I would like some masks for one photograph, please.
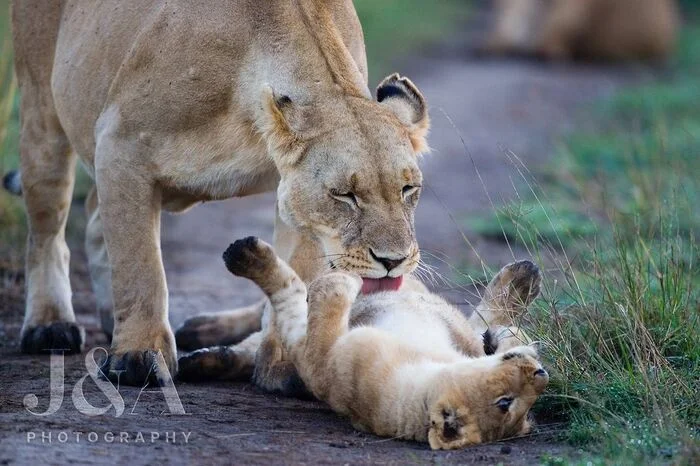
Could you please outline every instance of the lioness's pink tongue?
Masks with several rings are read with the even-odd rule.
[[[361,291],[364,294],[368,294],[381,291],[395,291],[399,289],[403,280],[403,275],[398,277],[388,277],[379,279],[363,278],[363,283]]]

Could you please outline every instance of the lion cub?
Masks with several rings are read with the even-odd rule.
[[[485,299],[480,306],[483,323],[478,317],[468,320],[458,311],[410,277],[397,291],[360,294],[363,282],[360,277],[343,272],[331,273],[315,280],[308,288],[292,269],[275,254],[271,246],[253,237],[233,243],[224,254],[225,263],[233,274],[251,279],[267,294],[273,307],[272,320],[304,383],[315,396],[329,404],[336,412],[349,417],[356,428],[383,436],[428,441],[432,449],[453,449],[527,433],[530,429],[527,413],[548,382],[548,375],[538,361],[536,351],[530,346],[515,346],[522,335],[515,332],[504,334],[514,314],[520,313],[538,293],[540,277],[535,265],[524,260],[504,268],[489,285]],[[497,354],[485,355],[485,346],[494,348]]]

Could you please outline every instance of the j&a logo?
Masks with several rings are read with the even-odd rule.
[[[83,414],[90,416],[103,415],[114,407],[116,417],[120,417],[125,409],[125,403],[118,389],[109,381],[97,375],[101,372],[94,356],[97,351],[108,353],[104,348],[98,347],[91,350],[86,354],[85,363],[87,374],[80,379],[73,388],[71,397],[75,408]],[[64,358],[63,353],[52,353],[50,361],[50,394],[49,405],[46,411],[42,412],[35,411],[40,402],[35,394],[29,394],[24,397],[23,404],[30,413],[37,416],[46,416],[54,414],[61,408],[63,402],[65,390],[64,369]],[[171,414],[186,414],[162,354],[158,352],[156,362],[150,371],[158,371],[158,379],[163,381],[160,389],[164,395],[165,401]],[[83,389],[84,382],[89,376],[109,401],[109,405],[98,407],[92,405],[85,397]],[[137,398],[131,412],[133,413],[139,398]],[[120,371],[112,371],[119,377]],[[144,391],[144,386],[139,394]]]

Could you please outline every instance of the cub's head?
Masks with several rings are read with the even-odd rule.
[[[535,350],[531,347],[521,346],[502,354],[490,356],[475,361],[470,361],[471,366],[448,377],[442,388],[443,396],[430,408],[430,423],[428,438],[432,449],[454,449],[516,436],[524,435],[530,432],[531,427],[527,414],[537,398],[544,390],[550,377],[538,361]]]
[[[396,74],[385,79],[377,88],[376,100],[343,94],[338,90],[336,95],[325,94],[323,101],[277,95],[270,89],[263,97],[263,133],[281,177],[278,189],[278,206],[281,219],[288,225],[310,233],[319,239],[325,248],[325,264],[349,271],[370,279],[391,279],[410,272],[416,267],[419,257],[414,228],[414,211],[421,192],[422,174],[418,167],[418,156],[427,149],[425,139],[429,124],[426,101],[411,81]]]

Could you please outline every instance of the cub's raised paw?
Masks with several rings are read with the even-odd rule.
[[[538,266],[529,260],[522,260],[505,265],[488,285],[484,293],[484,297],[480,306],[485,309],[496,310],[507,313],[502,316],[510,319],[504,319],[498,316],[495,317],[495,321],[490,323],[508,324],[513,321],[514,317],[519,314],[538,296],[540,291],[541,275]]]
[[[62,352],[66,354],[71,354],[80,353],[83,348],[85,337],[85,333],[84,329],[73,322],[56,322],[46,325],[40,325],[28,328],[23,333],[21,339],[21,352],[28,354],[45,354],[55,352]]]
[[[541,274],[537,265],[529,260],[522,260],[507,265],[504,269],[506,273],[506,279],[510,279],[511,298],[522,306],[527,306],[540,294]]]
[[[114,385],[145,386],[165,386],[177,372],[177,362],[173,363],[170,369],[162,352],[154,350],[145,350],[143,351],[133,351],[122,354],[110,354],[100,367],[100,376],[108,378]]]
[[[341,298],[352,302],[361,291],[363,282],[361,277],[357,275],[345,272],[333,272],[322,276],[313,281],[309,288],[309,299],[318,302],[324,302],[330,300],[336,300]]]
[[[223,346],[204,348],[184,356],[179,359],[179,365],[178,380],[189,382],[204,382],[214,380],[226,380],[249,379],[252,374],[252,370],[242,360],[235,350],[229,347]]]
[[[272,247],[263,241],[256,237],[251,236],[243,239],[239,239],[229,246],[223,254],[223,260],[228,270],[235,275],[253,279],[264,275],[270,267],[274,267],[276,263],[276,255]]]

